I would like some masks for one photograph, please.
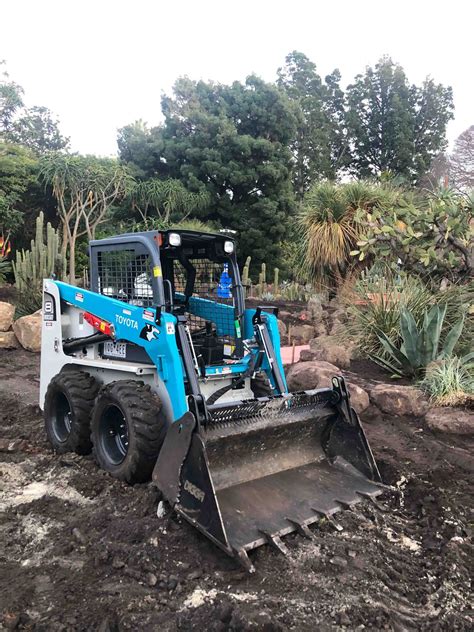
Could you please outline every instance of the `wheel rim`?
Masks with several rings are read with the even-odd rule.
[[[102,450],[108,461],[114,465],[118,465],[123,462],[127,454],[129,442],[128,425],[124,415],[118,406],[110,405],[103,411],[100,422],[100,438]]]
[[[72,410],[68,399],[64,393],[60,392],[56,396],[55,402],[53,408],[52,430],[58,442],[62,443],[66,442],[71,432],[72,420]]]

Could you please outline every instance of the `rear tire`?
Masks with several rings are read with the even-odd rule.
[[[45,427],[47,436],[54,449],[59,453],[74,452],[84,455],[90,453],[92,449],[90,426],[91,414],[99,388],[95,379],[89,374],[80,370],[62,371],[52,379],[46,392],[44,410]]]
[[[141,382],[124,380],[111,383],[100,390],[92,415],[91,426],[95,457],[100,466],[115,477],[130,484],[147,482],[150,478],[169,425],[163,414],[161,401],[157,395],[152,392],[150,386]]]

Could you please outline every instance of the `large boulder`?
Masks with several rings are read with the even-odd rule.
[[[13,331],[5,331],[7,332],[0,331],[0,349],[15,349],[21,347]]]
[[[319,361],[309,361],[305,362],[300,362],[292,365],[287,374],[287,380],[289,391],[309,390],[317,388],[322,388],[331,386],[331,380],[333,376],[342,374],[340,369],[336,366],[327,362]]]
[[[20,318],[13,323],[13,329],[22,347],[29,351],[38,352],[41,350],[41,334],[42,318],[41,311],[36,312],[36,313],[26,316]]]
[[[313,359],[328,362],[336,365],[342,368],[349,368],[352,357],[353,346],[347,343],[343,343],[337,338],[333,336],[320,336],[309,341],[310,349],[313,355]]]
[[[287,327],[285,323],[282,320],[278,319],[277,323],[280,336],[285,336],[287,333]]]
[[[15,310],[15,306],[7,302],[0,302],[0,332],[5,332],[9,330],[12,324]]]
[[[312,325],[306,324],[302,324],[300,325],[291,325],[288,332],[292,339],[296,338],[300,339],[303,343],[307,343],[313,338],[314,334],[314,329]]]
[[[432,430],[446,433],[462,435],[469,435],[474,434],[474,411],[455,408],[440,407],[436,407],[427,412],[425,419],[427,424]]]
[[[378,384],[369,390],[369,396],[372,403],[385,413],[398,416],[417,417],[423,417],[429,409],[429,403],[421,391],[415,387],[389,384]]]

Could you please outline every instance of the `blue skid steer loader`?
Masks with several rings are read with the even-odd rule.
[[[168,230],[126,234],[90,242],[90,291],[48,278],[44,283],[40,405],[44,411],[47,436],[56,452],[74,451],[83,455],[93,451],[100,467],[129,484],[152,479],[166,500],[183,516],[229,555],[234,556],[250,571],[253,567],[247,552],[266,543],[285,553],[286,547],[281,537],[294,531],[310,537],[309,525],[365,498],[373,498],[381,492],[379,472],[342,378],[335,375],[331,387],[289,394],[281,360],[276,308],[264,306],[246,310],[233,239],[226,234],[213,234],[184,230]]]

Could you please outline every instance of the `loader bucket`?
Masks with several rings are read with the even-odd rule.
[[[349,407],[349,397],[342,378],[333,379],[333,388],[302,392],[284,396],[243,401],[235,404],[209,406],[209,419],[205,425],[198,424],[194,414],[188,412],[170,427],[152,477],[165,497],[178,512],[229,554],[238,558],[247,569],[254,569],[247,552],[263,544],[269,544],[285,553],[287,548],[280,537],[295,531],[310,538],[309,525],[323,518],[332,521],[331,516],[340,509],[349,507],[364,498],[377,496],[381,491],[379,473],[356,413]]]

